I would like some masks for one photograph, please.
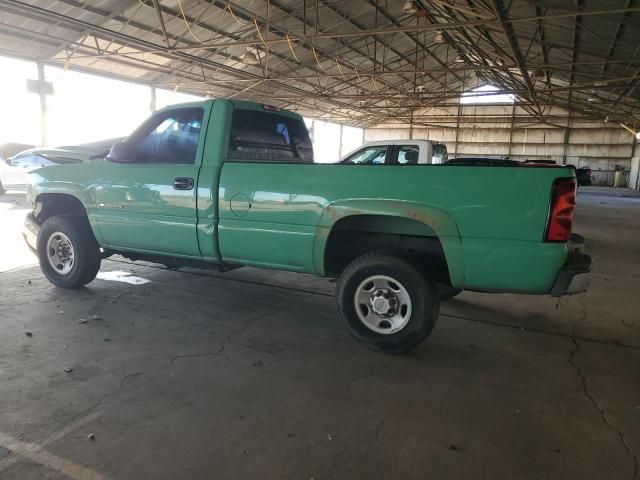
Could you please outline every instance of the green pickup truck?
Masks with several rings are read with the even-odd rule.
[[[488,292],[512,292],[559,296],[587,290],[591,259],[583,253],[580,236],[570,234],[577,193],[573,168],[506,168],[408,164],[397,163],[397,149],[390,145],[385,164],[314,164],[312,144],[303,120],[298,114],[255,103],[218,99],[172,106],[157,112],[122,142],[115,144],[106,158],[72,165],[50,166],[30,173],[27,197],[34,204],[23,231],[26,240],[37,252],[43,273],[55,286],[76,289],[94,280],[102,259],[114,254],[172,266],[213,267],[225,270],[247,265],[337,278],[337,308],[355,339],[376,350],[392,353],[406,352],[421,343],[432,331],[438,316],[440,299],[452,297],[464,289]]]

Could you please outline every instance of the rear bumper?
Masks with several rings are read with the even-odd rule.
[[[571,295],[587,291],[590,284],[590,273],[592,265],[592,260],[590,256],[582,253],[585,242],[583,237],[577,234],[573,234],[569,243],[569,255],[566,263],[559,272],[550,294],[553,297],[560,297],[566,295]]]
[[[22,232],[25,241],[30,248],[35,251],[37,248],[37,240],[40,227],[32,213],[29,213],[26,217],[23,225]]]

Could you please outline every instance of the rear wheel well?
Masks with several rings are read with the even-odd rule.
[[[337,277],[351,261],[367,253],[378,251],[384,251],[398,255],[408,259],[431,273],[433,279],[439,283],[450,283],[449,271],[441,241],[433,230],[427,225],[419,221],[407,218],[382,215],[356,215],[341,219],[334,225],[329,235],[325,248],[324,257],[324,267],[326,276]]]
[[[47,219],[57,215],[69,215],[82,217],[88,220],[87,212],[81,202],[75,196],[64,194],[44,194],[37,197],[36,202],[36,209],[34,213],[37,220],[41,225]]]

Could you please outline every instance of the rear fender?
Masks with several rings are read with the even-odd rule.
[[[451,215],[440,209],[413,202],[393,200],[369,199],[355,199],[339,201],[331,203],[324,208],[318,223],[314,245],[314,263],[316,271],[324,275],[324,258],[327,241],[333,227],[338,221],[350,216],[369,215],[397,217],[415,220],[426,226],[425,236],[437,236],[442,244],[449,270],[451,280],[453,287],[462,287],[464,283],[464,265],[460,235],[455,221]]]

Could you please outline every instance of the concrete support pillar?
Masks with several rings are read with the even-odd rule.
[[[410,115],[410,124],[409,135],[409,139],[413,139],[413,134],[414,128],[413,123],[414,111],[412,108]]]
[[[48,146],[48,122],[47,107],[45,86],[44,64],[40,61],[37,62],[38,80],[38,91],[40,102],[41,136],[41,142],[42,146]]]
[[[339,149],[339,153],[338,157],[340,158],[342,156],[343,146],[343,126],[344,125],[340,124],[339,129],[339,143],[338,141]]]
[[[156,99],[156,89],[155,85],[150,87],[151,98],[150,103],[150,107],[151,113],[155,112],[157,110]]]
[[[628,187],[633,189],[640,190],[640,152],[638,152],[637,146],[638,140],[634,135],[631,157],[630,166],[630,170],[628,183]]]
[[[455,136],[455,140],[453,158],[456,158],[458,155],[458,143],[459,139],[460,121],[460,117],[462,114],[462,105],[459,101],[458,106],[458,114],[456,119]]]
[[[514,102],[512,109],[511,123],[510,124],[509,135],[508,152],[507,157],[511,159],[512,149],[513,131],[514,127],[515,115],[515,111],[516,107]]]
[[[567,153],[570,135],[571,123],[571,112],[569,112],[569,117],[567,121],[567,127],[565,131],[563,146],[563,163],[566,164],[567,160]],[[575,166],[578,167],[578,165]]]

